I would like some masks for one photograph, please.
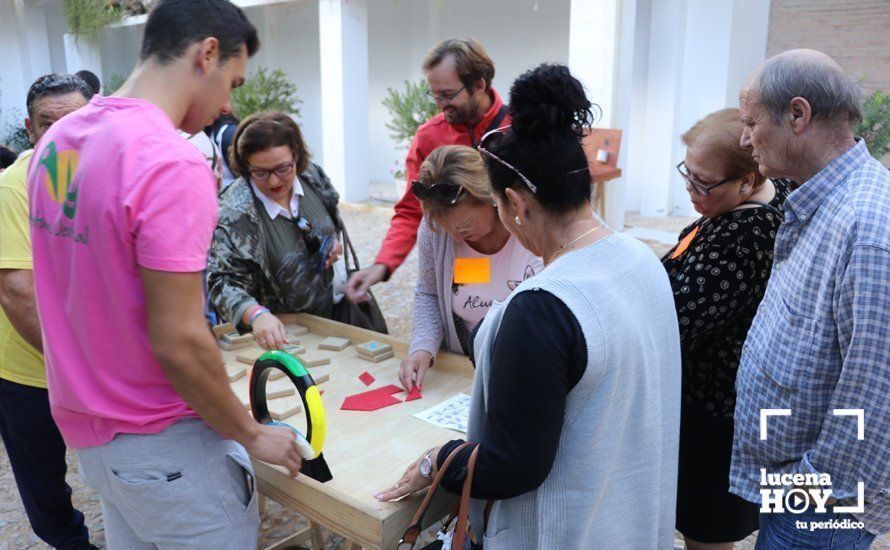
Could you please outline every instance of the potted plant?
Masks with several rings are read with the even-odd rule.
[[[382,102],[389,112],[392,120],[385,125],[391,132],[390,136],[396,141],[400,149],[407,149],[420,125],[434,116],[438,113],[437,105],[427,93],[428,87],[425,80],[418,80],[413,82],[405,81],[402,91],[391,88],[387,88],[387,96]],[[395,161],[390,171],[394,178],[397,196],[401,197],[406,186],[405,178],[404,159],[400,158]]]

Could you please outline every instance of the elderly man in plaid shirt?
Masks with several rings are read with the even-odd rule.
[[[765,177],[786,177],[800,184],[785,202],[785,220],[776,237],[774,263],[768,288],[747,337],[737,378],[737,400],[730,491],[762,506],[757,549],[814,548],[868,548],[875,536],[890,531],[890,172],[868,154],[866,143],[852,134],[860,119],[860,92],[856,81],[826,55],[810,50],[793,50],[770,58],[750,77],[740,95],[740,113],[746,126],[741,144],[750,149]],[[793,498],[780,498],[795,489]]]

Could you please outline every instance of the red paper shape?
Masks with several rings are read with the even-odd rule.
[[[340,409],[342,410],[372,411],[392,405],[402,403],[400,399],[393,397],[393,393],[402,391],[402,388],[394,385],[387,386],[346,397]]]
[[[366,386],[370,386],[375,380],[375,378],[369,372],[365,371],[358,377],[360,381],[362,381]]]
[[[418,387],[414,386],[410,392],[407,395],[405,402],[421,399],[422,397],[421,393]]]

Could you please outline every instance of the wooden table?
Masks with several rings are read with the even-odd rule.
[[[393,503],[382,503],[373,498],[372,493],[393,485],[401,476],[408,465],[429,449],[464,435],[460,433],[435,426],[412,416],[461,392],[470,394],[473,370],[466,357],[444,352],[438,355],[435,365],[424,380],[423,398],[370,412],[340,410],[344,397],[390,384],[398,385],[398,371],[401,359],[407,355],[407,343],[384,335],[305,314],[288,314],[279,316],[285,325],[298,324],[309,328],[310,333],[299,337],[301,345],[311,352],[331,355],[331,364],[308,369],[313,376],[329,372],[330,380],[319,385],[326,413],[327,433],[323,454],[333,474],[333,480],[323,484],[302,475],[292,480],[278,467],[253,459],[260,493],[344,537],[355,547],[376,548],[394,548],[421,501],[418,495]],[[358,358],[354,345],[373,339],[391,344],[396,356],[377,364]],[[353,345],[339,352],[317,350],[317,343],[326,336],[348,337]],[[435,522],[447,514],[451,500],[440,493],[427,513],[427,522]],[[233,391],[242,399],[247,396],[248,376],[232,382]],[[248,366],[235,360],[239,351],[221,351],[228,368]],[[305,415],[301,412],[285,420],[301,429],[305,429]],[[367,388],[357,377],[366,370],[377,379]],[[404,393],[394,395],[404,400]]]

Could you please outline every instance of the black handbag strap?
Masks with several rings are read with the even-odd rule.
[[[766,208],[768,210],[775,215],[781,220],[784,221],[784,215],[779,209],[774,206],[770,204],[759,201],[753,200],[748,200],[739,204],[742,205],[754,205]]]
[[[508,108],[506,105],[502,105],[495,116],[483,132],[483,136],[489,132],[500,127],[504,119],[508,113]],[[470,136],[471,146],[475,148],[477,144],[475,137],[475,127],[470,127]]]

